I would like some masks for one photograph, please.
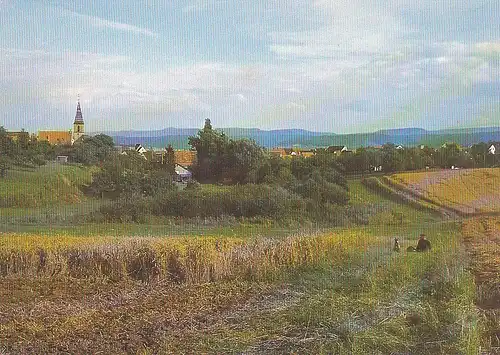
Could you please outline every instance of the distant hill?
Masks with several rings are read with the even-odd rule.
[[[413,146],[421,144],[437,147],[447,142],[455,142],[465,146],[469,146],[475,143],[494,141],[500,141],[500,127],[482,127],[480,128],[465,128],[438,130],[431,131],[420,128],[387,129],[369,133],[345,134],[339,134],[309,131],[301,129],[263,130],[252,128],[226,128],[220,129],[233,139],[246,138],[255,140],[259,145],[269,148],[298,146],[306,148],[326,147],[332,145],[345,145],[350,148],[357,148],[363,146],[376,146],[388,143],[400,144],[404,146]],[[102,132],[114,138],[116,144],[130,146],[139,143],[148,148],[162,148],[170,144],[176,149],[189,149],[188,137],[196,134],[199,129],[189,128],[167,128],[162,130],[148,131],[126,131]]]
[[[130,146],[140,142],[144,147],[162,148],[170,144],[177,149],[185,149],[189,148],[188,141],[189,136],[197,135],[198,129],[189,129],[167,128],[167,129],[151,131],[128,131],[100,132],[108,135],[112,137],[117,145],[123,145]],[[221,130],[229,137],[236,139],[246,138],[255,140],[260,145],[266,147],[279,147],[303,144],[312,138],[327,135],[335,135],[331,133],[314,132],[300,129],[267,130],[240,128],[222,128]]]

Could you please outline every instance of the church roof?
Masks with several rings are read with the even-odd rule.
[[[75,119],[74,123],[77,124],[77,123],[81,124],[85,123],[83,121],[83,116],[81,111],[80,102],[78,101],[76,112]]]

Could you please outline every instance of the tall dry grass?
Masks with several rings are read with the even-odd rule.
[[[129,239],[83,238],[73,237],[54,239],[18,235],[4,236],[0,243],[0,277],[58,277],[103,279],[114,281],[128,279],[149,282],[160,280],[166,280],[173,283],[184,283],[193,284],[236,279],[260,279],[272,277],[283,270],[324,265],[339,260],[350,250],[367,247],[367,237],[360,233],[333,234],[309,236],[293,236],[282,239],[270,239],[262,238],[249,240],[233,238],[219,239],[215,237],[195,238],[143,238]]]

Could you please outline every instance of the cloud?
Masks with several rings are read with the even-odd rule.
[[[467,2],[436,0],[413,1],[409,0],[255,0],[251,2],[212,0],[186,0],[167,5],[163,24],[149,11],[147,18],[136,19],[140,27],[67,11],[63,15],[80,26],[82,21],[95,27],[139,34],[128,40],[126,48],[108,48],[107,38],[89,39],[90,43],[63,41],[55,46],[45,45],[52,36],[32,36],[38,40],[33,48],[47,48],[43,51],[0,50],[0,88],[4,94],[0,99],[1,108],[37,100],[55,110],[74,102],[77,94],[81,94],[87,116],[106,119],[89,119],[89,124],[135,128],[154,127],[159,128],[169,125],[191,126],[200,117],[211,117],[218,126],[300,127],[341,132],[369,129],[378,125],[412,124],[422,126],[450,124],[460,111],[481,112],[493,100],[487,92],[498,90],[500,71],[498,32],[488,19],[494,1]],[[147,27],[149,23],[156,23],[155,28],[174,45],[141,43],[142,36],[156,37],[157,33]],[[84,47],[103,53],[127,53],[127,57],[85,52]],[[185,25],[180,32],[175,25],[180,18]],[[131,2],[123,6],[127,10],[139,6]],[[60,48],[82,48],[82,52],[68,51]],[[207,16],[208,11],[215,11],[218,16]],[[106,13],[95,7],[96,14]],[[7,116],[0,111],[0,120]],[[11,47],[19,44],[8,41]]]
[[[208,9],[213,8],[222,4],[227,3],[228,2],[224,0],[200,0],[196,1],[193,1],[186,5],[182,8],[182,12],[186,13],[190,13],[208,10]]]
[[[146,28],[138,27],[133,25],[117,22],[111,21],[95,16],[91,16],[82,14],[67,10],[61,10],[65,15],[74,17],[79,19],[97,28],[106,28],[115,30],[143,35],[151,37],[157,37],[158,34]]]

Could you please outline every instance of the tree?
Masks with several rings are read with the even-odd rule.
[[[29,134],[23,129],[22,128],[21,132],[18,137],[17,143],[21,150],[28,150],[30,141]]]
[[[401,150],[396,149],[395,145],[391,143],[388,143],[382,146],[383,161],[382,162],[383,170],[391,172],[404,170],[405,166],[404,158]]]
[[[474,144],[470,149],[470,155],[472,159],[474,167],[486,167],[488,150],[488,144],[481,142],[482,143]]]
[[[0,155],[3,155],[9,157],[13,157],[15,154],[15,145],[12,140],[8,135],[6,130],[5,130],[3,126],[0,126]]]
[[[234,183],[256,183],[259,179],[259,170],[264,163],[265,155],[263,149],[255,143],[255,141],[247,139],[242,139],[240,140],[230,140],[227,150],[223,177],[230,180]]]
[[[447,143],[439,149],[438,154],[438,161],[440,166],[444,168],[449,168],[453,166],[463,166],[467,160],[461,147],[456,143]]]
[[[112,138],[104,134],[100,134],[95,136],[82,136],[74,145],[70,150],[70,155],[73,161],[88,165],[94,165],[98,163],[102,163],[112,152],[114,148],[114,143]]]
[[[175,174],[175,153],[173,147],[169,144],[167,148],[166,149],[165,159],[164,164],[167,172],[171,174],[173,177]]]
[[[206,118],[204,128],[198,132],[196,136],[189,137],[189,143],[197,152],[197,164],[194,168],[194,172],[197,179],[203,182],[216,182],[222,180],[225,156],[227,152],[229,141],[223,132],[219,132],[213,129],[210,120]]]

